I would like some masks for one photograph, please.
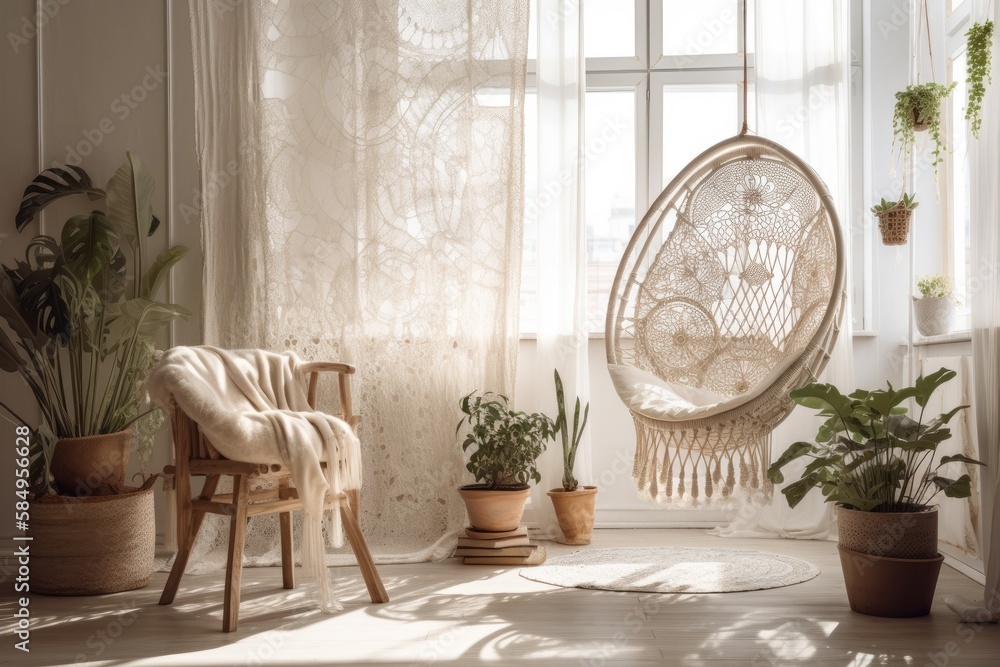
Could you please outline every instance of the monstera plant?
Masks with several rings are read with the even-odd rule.
[[[155,180],[131,151],[103,190],[94,186],[88,173],[76,166],[54,166],[42,172],[26,188],[16,219],[16,229],[22,232],[48,204],[65,197],[85,195],[93,201],[104,200],[104,209],[70,217],[56,236],[38,235],[29,241],[25,255],[0,270],[0,313],[9,331],[0,326],[0,370],[17,374],[38,405],[42,420],[35,425],[18,415],[10,405],[0,405],[14,420],[33,429],[32,490],[36,496],[46,493],[52,472],[60,494],[87,495],[100,486],[121,486],[130,448],[130,436],[103,450],[94,449],[94,436],[128,433],[131,425],[152,411],[145,402],[142,382],[153,364],[155,331],[176,318],[187,318],[190,312],[178,305],[158,301],[156,296],[172,267],[184,257],[187,248],[175,245],[146,264],[149,240],[160,224],[151,211]],[[90,480],[79,489],[79,480]]]

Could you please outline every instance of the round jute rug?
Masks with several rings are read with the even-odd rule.
[[[585,550],[549,560],[545,565],[522,569],[519,574],[526,579],[558,586],[605,590],[668,593],[714,593],[748,591],[782,587],[810,580],[819,574],[819,569],[806,561],[778,554],[753,550],[717,548],[660,547],[656,548],[616,548]]]

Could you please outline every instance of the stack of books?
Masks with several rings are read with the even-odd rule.
[[[455,556],[464,557],[464,564],[499,565],[537,565],[543,563],[546,557],[545,548],[529,542],[526,526],[522,525],[512,531],[502,532],[493,532],[481,531],[470,527],[465,529],[466,536],[459,538]]]

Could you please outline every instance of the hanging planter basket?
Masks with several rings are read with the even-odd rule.
[[[907,244],[912,214],[912,209],[900,204],[887,210],[877,213],[878,221],[883,244],[887,246],[898,246]]]
[[[913,125],[912,125],[914,132],[922,132],[927,130],[929,126],[928,120],[921,120],[922,115],[920,107],[915,106],[912,108],[913,120]]]

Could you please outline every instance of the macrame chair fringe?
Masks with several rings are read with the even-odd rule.
[[[652,374],[671,387],[707,389],[725,398],[723,411],[693,419],[656,418],[630,407],[637,431],[633,474],[640,496],[668,505],[731,509],[747,501],[766,502],[773,492],[765,474],[770,462],[770,434],[795,408],[788,392],[817,380],[831,355],[846,302],[843,239],[831,195],[813,170],[796,156],[767,139],[742,134],[711,147],[686,167],[664,190],[637,227],[627,247],[613,285],[606,324],[608,364],[636,367]]]

